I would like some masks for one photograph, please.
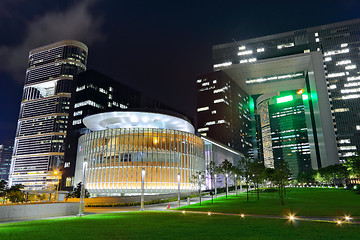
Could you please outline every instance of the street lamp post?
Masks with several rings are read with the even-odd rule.
[[[177,177],[178,183],[178,207],[180,207],[180,174],[179,172]]]
[[[201,205],[201,174],[199,174],[199,193],[200,207]]]
[[[237,175],[235,174],[234,178],[235,176],[235,185],[234,183],[235,187],[235,191],[237,197],[238,194],[237,183]]]
[[[217,174],[215,174],[214,177],[214,182],[215,194],[215,198],[217,198],[217,189],[216,184]]]
[[[83,162],[83,169],[82,182],[80,196],[80,201],[79,212],[78,216],[80,216],[80,217],[84,215],[85,201],[84,202],[85,194],[86,177],[87,166],[87,162]]]
[[[56,177],[57,181],[57,184],[55,190],[55,192],[54,196],[55,195],[53,199],[53,202],[58,201],[59,184],[59,178],[60,172],[56,170],[53,172]]]
[[[142,168],[141,177],[142,175],[141,182],[141,206],[140,211],[143,211],[144,209],[144,189],[145,173],[145,168]]]
[[[242,177],[240,175],[240,193],[242,193]]]
[[[226,174],[226,197],[227,199],[228,191],[228,174]]]

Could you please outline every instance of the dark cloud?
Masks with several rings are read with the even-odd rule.
[[[49,12],[28,23],[26,27],[26,33],[23,40],[19,45],[11,46],[0,46],[0,70],[1,70],[11,75],[14,80],[23,83],[28,55],[29,50],[37,47],[61,40],[68,39],[73,39],[81,41],[88,45],[88,46],[97,41],[103,41],[105,37],[100,30],[102,23],[102,18],[94,16],[90,11],[90,9],[94,3],[94,1],[86,1],[84,0],[74,5],[70,5],[65,11],[59,11]]]

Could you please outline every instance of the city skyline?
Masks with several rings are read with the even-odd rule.
[[[203,2],[182,5],[158,3],[108,3],[96,1],[66,1],[60,4],[40,1],[25,8],[18,3],[4,1],[0,7],[0,29],[7,33],[0,41],[0,55],[1,63],[0,74],[2,111],[7,113],[0,116],[0,141],[14,138],[25,75],[27,54],[31,49],[63,39],[73,39],[82,41],[89,46],[89,61],[88,68],[98,70],[111,77],[147,93],[153,92],[152,96],[160,100],[170,99],[170,105],[189,115],[195,115],[195,98],[196,92],[195,83],[197,75],[212,71],[211,48],[214,45],[251,38],[358,18],[356,10],[360,4],[354,1],[346,1],[341,3],[334,1],[327,1],[325,6],[322,2],[317,3],[303,2],[300,7],[295,3],[289,4],[282,1],[275,3],[229,3],[225,5]],[[311,9],[322,9],[317,11],[310,13]],[[80,20],[78,25],[73,20]]]

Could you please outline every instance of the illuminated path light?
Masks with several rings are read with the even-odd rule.
[[[319,222],[334,223],[334,221],[337,225],[348,224],[355,224],[360,225],[360,221],[358,222],[350,222],[345,219],[347,221],[341,221],[341,219],[335,219],[335,221],[333,217],[307,217],[303,216],[303,217],[296,216],[296,218],[294,214],[287,215],[289,216],[273,215],[261,215],[249,214],[239,213],[241,214],[233,213],[228,213],[210,212],[192,211],[186,211],[186,213],[199,214],[203,214],[208,216],[212,215],[233,216],[238,216],[242,218],[243,219],[245,219],[245,217],[263,218],[278,219],[282,219],[287,220],[292,222],[297,221]],[[185,214],[185,210],[169,210],[175,212],[179,212],[183,214]]]

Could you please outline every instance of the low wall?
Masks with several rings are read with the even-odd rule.
[[[85,205],[91,204],[112,203],[133,203],[140,202],[141,200],[140,194],[136,196],[127,196],[107,197],[101,197],[85,198]],[[176,198],[177,200],[177,193],[173,193],[169,194],[151,195],[144,195],[144,200],[147,201],[162,199],[171,199]],[[64,201],[65,202],[79,202],[79,198],[70,198]],[[184,193],[179,195],[182,197],[186,197],[195,194],[193,193]]]
[[[0,221],[7,221],[18,220],[31,219],[51,217],[71,215],[76,215],[79,211],[79,203],[72,202],[74,203],[49,203],[27,204],[1,205],[0,206]]]

